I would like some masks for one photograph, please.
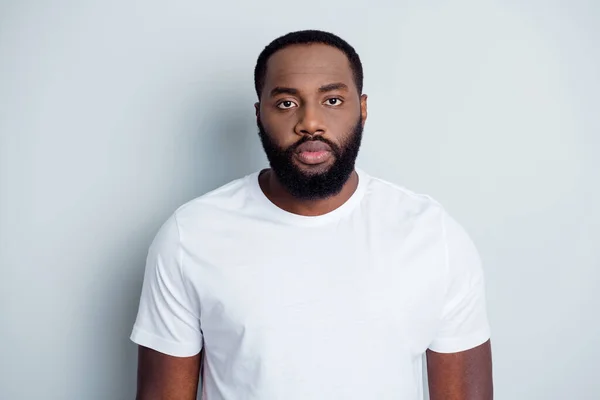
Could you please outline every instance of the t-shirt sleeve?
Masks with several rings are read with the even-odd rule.
[[[130,337],[133,342],[171,356],[187,357],[198,354],[202,348],[203,342],[201,331],[198,308],[190,298],[188,294],[190,287],[183,274],[181,242],[175,214],[162,225],[153,241],[148,252],[142,289],[137,317]]]
[[[479,254],[471,239],[462,227],[448,215],[444,213],[442,222],[446,246],[446,266],[447,270],[446,291],[439,329],[429,347],[433,351],[441,353],[450,353],[464,351],[478,346],[486,342],[490,337],[490,329],[487,314],[484,276]]]

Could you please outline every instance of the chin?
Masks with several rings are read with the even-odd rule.
[[[331,163],[326,163],[311,165],[303,164],[296,162],[294,164],[297,169],[304,175],[308,177],[318,175],[325,174],[331,169],[332,165]]]

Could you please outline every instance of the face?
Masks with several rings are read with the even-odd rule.
[[[342,51],[327,45],[313,44],[291,46],[277,52],[268,61],[264,87],[257,108],[257,120],[261,141],[272,169],[281,184],[294,196],[300,199],[323,199],[339,193],[351,174],[359,151],[366,114],[366,96],[359,96],[348,59]]]

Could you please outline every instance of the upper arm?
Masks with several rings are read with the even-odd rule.
[[[444,303],[441,312],[439,326],[427,353],[428,375],[431,400],[492,400],[492,361],[490,341],[490,330],[487,316],[484,275],[479,254],[469,236],[460,225],[447,215],[444,215],[444,230],[446,241],[447,274]]]
[[[132,341],[139,345],[138,372],[138,399],[195,399],[199,376],[200,354],[203,347],[203,337],[200,324],[200,309],[198,297],[193,286],[184,274],[182,245],[176,219],[173,215],[160,229],[149,249],[138,313],[131,336]]]
[[[137,395],[136,400],[161,400],[165,399],[188,400],[196,399],[198,386],[201,362],[201,355],[199,354],[189,357],[175,357],[164,354],[143,346],[139,346],[138,361],[137,386]]]
[[[427,352],[427,366],[430,396],[430,400],[493,400],[492,360],[490,340],[483,344],[465,351],[454,353],[439,353],[429,350]]]

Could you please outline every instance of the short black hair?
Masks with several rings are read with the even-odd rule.
[[[362,64],[359,56],[351,45],[336,35],[328,32],[316,30],[304,30],[289,33],[274,40],[268,45],[263,50],[258,57],[254,73],[255,88],[259,99],[260,100],[262,90],[264,86],[267,69],[267,63],[270,57],[278,51],[292,45],[305,44],[325,44],[336,48],[344,52],[348,59],[353,73],[355,82],[359,95],[362,95],[363,83],[363,73]]]

